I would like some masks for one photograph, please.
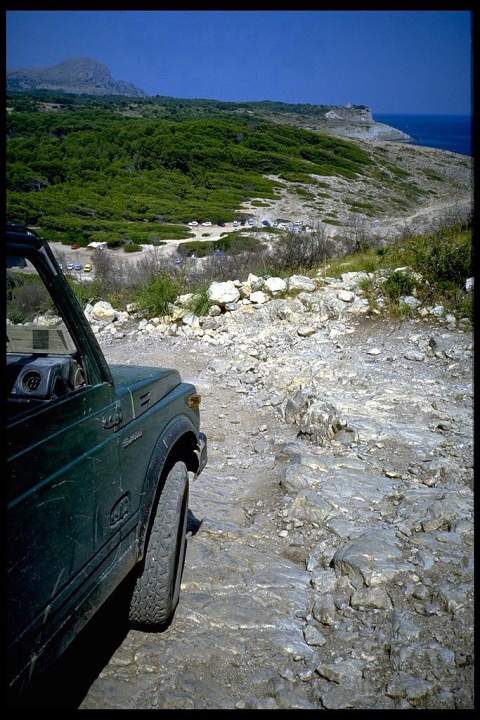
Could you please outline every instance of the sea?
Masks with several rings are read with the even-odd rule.
[[[413,138],[413,144],[442,149],[466,155],[472,156],[472,117],[468,115],[380,114],[373,114],[374,120],[389,125],[405,132]]]

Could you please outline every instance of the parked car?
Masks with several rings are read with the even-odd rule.
[[[74,269],[78,271],[81,271],[83,268],[82,264],[77,263],[74,265]]]
[[[90,263],[86,263],[83,268],[84,272],[91,272],[92,270],[92,265]]]
[[[10,697],[16,702],[42,670],[58,659],[101,606],[115,593],[126,601],[125,612],[132,627],[153,631],[168,626],[178,602],[185,555],[189,481],[200,474],[207,461],[206,438],[200,431],[200,397],[194,385],[183,382],[177,369],[116,364],[108,365],[86,317],[45,239],[21,226],[8,226],[6,233],[8,267],[6,376],[7,456],[5,557],[7,588],[7,677]],[[43,293],[30,294],[25,314],[35,319],[43,313],[45,298],[49,297],[59,321],[42,326],[32,323],[14,324],[16,288],[21,287],[27,259],[36,270]]]
[[[80,244],[76,243],[71,245],[71,249],[76,250],[81,248]]]
[[[72,263],[67,263],[67,270],[73,270],[74,268],[74,264]]]

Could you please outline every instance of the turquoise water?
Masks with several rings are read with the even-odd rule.
[[[392,126],[409,134],[414,139],[414,144],[437,148],[467,155],[472,155],[472,118],[468,115],[421,115],[399,114],[374,114],[375,120]]]

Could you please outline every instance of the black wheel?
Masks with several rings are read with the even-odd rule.
[[[166,626],[172,618],[178,602],[186,548],[186,533],[188,502],[188,477],[186,465],[182,462],[177,462],[169,472],[159,498],[148,540],[144,559],[140,572],[136,578],[130,601],[129,620],[133,627],[145,630],[158,630]]]

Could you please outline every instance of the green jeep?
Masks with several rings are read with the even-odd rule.
[[[199,430],[199,395],[193,385],[182,382],[177,370],[125,365],[108,365],[88,323],[48,244],[32,231],[20,226],[6,227],[7,252],[7,393],[6,404],[8,453],[7,508],[7,602],[8,684],[14,696],[28,688],[33,675],[56,660],[126,577],[129,622],[136,628],[154,631],[168,626],[178,602],[185,553],[189,477],[197,476],[207,463],[206,438]]]

